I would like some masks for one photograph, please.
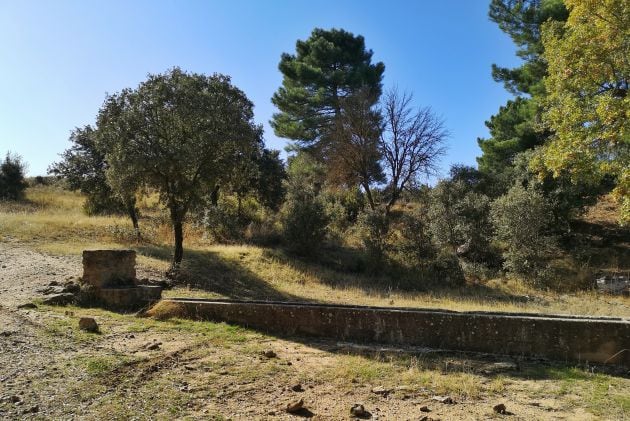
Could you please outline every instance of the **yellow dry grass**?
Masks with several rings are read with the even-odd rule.
[[[275,299],[385,306],[441,308],[464,311],[495,311],[600,315],[630,317],[630,298],[596,294],[590,291],[570,294],[561,294],[533,289],[518,282],[501,279],[494,280],[483,285],[419,292],[402,291],[397,288],[396,281],[385,276],[375,277],[357,273],[341,272],[317,263],[300,261],[289,256],[279,249],[265,248],[248,245],[225,245],[207,244],[199,230],[187,227],[184,270],[188,284],[166,292],[167,297],[216,297],[250,299]],[[139,253],[139,265],[161,271],[166,270],[171,257],[171,235],[155,199],[145,199],[141,204],[141,228],[145,233],[145,240],[137,242],[127,218],[116,216],[86,216],[82,210],[83,199],[80,194],[51,187],[35,187],[27,189],[27,202],[20,204],[0,203],[0,240],[14,238],[28,246],[48,253],[78,255],[85,248],[133,248]]]

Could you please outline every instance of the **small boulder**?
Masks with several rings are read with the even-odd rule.
[[[304,399],[299,399],[301,400],[289,402],[286,407],[286,412],[290,413],[294,413],[299,411],[303,409],[304,407]]]
[[[430,408],[428,406],[424,405],[425,406],[420,407],[420,411],[423,412],[431,412]]]
[[[493,411],[499,414],[507,414],[507,410],[505,404],[501,404],[503,403],[499,404],[498,404],[493,407]]]
[[[33,303],[25,303],[17,306],[18,309],[36,309],[37,307],[37,305]]]
[[[372,416],[371,415],[365,408],[362,404],[355,404],[351,407],[350,411],[351,415],[352,415],[359,418],[369,418]]]
[[[291,390],[295,392],[303,392],[304,390],[301,384],[296,384],[291,387]]]
[[[145,348],[148,350],[156,350],[160,349],[161,342],[154,342],[146,345]]]
[[[81,317],[79,321],[79,328],[82,330],[89,332],[95,333],[99,332],[99,327],[97,323],[94,318],[88,317]]]
[[[391,391],[390,389],[387,389],[381,386],[377,386],[372,389],[372,393],[373,393],[384,396],[388,395]]]
[[[456,402],[449,396],[434,396],[433,395],[432,400],[445,404],[455,404]]]
[[[277,357],[277,353],[272,350],[267,350],[262,354],[266,357],[269,358],[273,358]]]
[[[42,301],[43,304],[50,305],[57,305],[62,306],[67,305],[73,302],[75,298],[74,294],[70,293],[60,293],[58,294],[54,294],[47,297]]]

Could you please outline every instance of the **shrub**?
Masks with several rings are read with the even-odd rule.
[[[366,252],[368,259],[368,267],[373,270],[381,268],[387,259],[388,243],[389,221],[386,214],[383,210],[378,209],[374,210],[367,210],[358,216],[358,232]]]
[[[556,238],[549,234],[553,220],[553,213],[551,207],[542,194],[532,188],[527,189],[517,184],[504,195],[493,201],[491,212],[497,238],[503,245],[504,268],[510,272],[539,284],[544,283],[549,280],[551,273],[548,262],[556,247]]]
[[[415,265],[425,260],[434,258],[437,254],[437,250],[432,240],[428,223],[428,219],[423,209],[414,209],[402,215],[400,230],[400,237],[397,241],[399,253],[405,261]]]
[[[0,199],[9,200],[21,200],[24,195],[24,191],[27,186],[25,179],[26,166],[19,155],[13,155],[8,152],[5,157],[4,161],[0,165]]]
[[[437,246],[449,248],[453,252],[471,261],[491,264],[494,260],[490,243],[492,236],[492,225],[490,219],[490,200],[486,195],[475,192],[470,185],[460,180],[456,181],[443,180],[431,191],[429,212],[430,228]]]
[[[290,250],[298,255],[307,256],[313,255],[317,252],[324,240],[326,235],[326,229],[329,219],[325,211],[324,205],[320,197],[307,189],[301,191],[293,190],[288,194],[287,199],[282,208],[282,212],[283,235],[287,245]]]

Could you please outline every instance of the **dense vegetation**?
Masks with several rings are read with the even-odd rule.
[[[279,108],[271,123],[276,134],[290,140],[286,167],[278,152],[264,148],[262,127],[254,123],[253,104],[226,76],[189,73],[177,68],[150,76],[138,86],[107,96],[94,125],[75,129],[70,138],[72,145],[49,171],[86,195],[85,210],[88,214],[128,214],[139,239],[143,236],[142,218],[136,205],[141,198],[156,197],[173,230],[173,274],[183,260],[185,225],[201,228],[212,241],[228,243],[255,243],[281,247],[302,259],[327,262],[345,254],[341,268],[349,272],[393,273],[405,288],[425,288],[432,285],[462,285],[466,279],[476,281],[506,275],[542,287],[570,287],[567,277],[587,264],[592,255],[576,227],[576,218],[603,194],[613,191],[621,203],[620,220],[628,220],[628,55],[628,0],[583,3],[557,0],[491,0],[489,16],[513,40],[523,64],[514,69],[492,65],[492,77],[514,95],[487,123],[491,138],[477,140],[482,151],[477,168],[457,165],[432,187],[426,184],[438,167],[449,134],[445,123],[426,106],[416,105],[412,93],[382,88],[385,64],[375,63],[363,37],[340,29],[315,29],[307,40],[297,40],[295,53],[283,53],[278,67],[284,79],[271,101]],[[6,156],[0,179],[3,197],[19,200],[23,167],[18,157]]]

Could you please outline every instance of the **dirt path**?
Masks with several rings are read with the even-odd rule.
[[[549,378],[535,381],[522,377],[476,375],[467,360],[439,360],[438,365],[459,364],[466,368],[455,372],[449,391],[461,390],[453,405],[432,400],[439,390],[431,378],[426,378],[426,387],[402,387],[402,378],[408,373],[399,371],[400,379],[384,376],[378,371],[390,369],[393,362],[375,348],[369,357],[353,355],[352,347],[345,348],[334,342],[279,339],[220,324],[175,321],[163,322],[91,309],[41,307],[33,309],[17,309],[18,305],[30,302],[39,295],[38,290],[53,281],[61,282],[81,274],[80,258],[52,256],[33,251],[15,242],[3,241],[0,245],[0,419],[181,419],[291,419],[348,420],[352,404],[362,403],[375,420],[462,420],[508,419],[513,420],[583,420],[598,419],[580,407],[580,396],[553,392],[562,387]],[[95,316],[102,328],[99,336],[78,331],[77,318],[83,315]],[[307,409],[296,416],[287,414],[283,409],[286,404],[303,398]],[[504,402],[513,416],[493,413],[492,406]],[[278,356],[266,359],[261,352],[272,348]],[[627,380],[619,380],[612,388],[628,387]],[[467,390],[484,389],[474,397],[466,396]],[[506,385],[490,393],[498,380]],[[409,373],[414,367],[415,355],[409,362]],[[480,384],[464,385],[458,381],[472,381]],[[150,351],[146,346],[153,343],[160,344]],[[422,406],[428,406],[432,412],[421,412]],[[601,419],[617,419],[615,415]]]

